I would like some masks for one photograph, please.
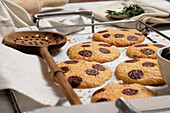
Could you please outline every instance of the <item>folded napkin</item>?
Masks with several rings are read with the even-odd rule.
[[[97,7],[89,8],[91,7],[81,7],[80,10],[91,10],[93,12],[95,19],[99,20],[100,21],[113,21],[116,19],[112,19],[105,16],[108,15],[105,13],[107,9],[108,10],[114,10],[125,7],[121,4],[123,3],[128,5],[133,4],[137,4],[142,7],[145,11],[147,13],[140,14],[140,15],[124,19],[127,20],[139,20],[145,23],[147,23],[151,25],[152,26],[158,25],[159,24],[163,24],[170,23],[170,18],[168,18],[168,17],[170,13],[170,8],[168,9],[160,8],[159,6],[155,6],[148,3],[144,2],[140,0],[119,0],[121,1],[117,1],[105,6]],[[116,24],[117,26],[124,27],[133,28],[142,29],[142,26],[139,26],[139,24],[133,23],[128,23],[124,24]],[[161,0],[160,3],[162,2]]]
[[[23,53],[19,51],[9,47],[2,44],[3,37],[8,34],[16,31],[31,30],[38,30],[38,29],[32,21],[29,15],[24,9],[8,0],[0,0],[0,42],[1,40],[0,47],[0,56],[1,54],[0,61],[0,90],[7,89],[12,89],[28,98],[30,98],[26,100],[31,100],[36,102],[42,105],[47,105],[54,106],[58,102],[61,97],[63,97],[63,94],[59,86],[55,85],[51,79],[50,78],[48,71],[48,69],[44,61],[39,57],[35,55],[31,55]],[[52,26],[63,24],[82,24],[84,23],[81,17],[79,16],[69,18],[60,22],[50,21],[50,22],[45,20],[41,21],[40,22],[41,25]],[[77,31],[82,29],[83,28],[79,28],[75,29],[64,29],[56,30],[57,32],[61,32],[65,34],[66,34]],[[24,103],[28,103],[30,102],[26,102]]]

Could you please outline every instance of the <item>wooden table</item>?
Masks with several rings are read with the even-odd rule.
[[[70,3],[83,2],[88,2],[101,1],[115,1],[113,0],[69,0],[69,4]],[[170,0],[165,0],[168,1],[170,2]]]

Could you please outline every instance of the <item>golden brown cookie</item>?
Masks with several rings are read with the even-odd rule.
[[[156,93],[155,93],[149,89],[142,85],[138,84],[121,84],[113,83],[109,83],[109,84],[102,88],[94,92],[92,96],[92,102],[97,102],[110,101],[114,101],[120,98],[121,97],[125,98],[123,99],[127,99],[144,98],[154,96],[156,96]]]
[[[122,47],[131,45],[143,42],[145,40],[145,36],[138,32],[138,31],[130,29],[109,29],[107,30],[100,31],[98,32],[93,34],[93,38],[96,40],[103,42],[105,42],[109,44],[114,45],[118,47]]]
[[[129,57],[136,58],[151,58],[156,59],[156,54],[158,50],[159,49],[163,47],[164,47],[166,46],[161,44],[155,43],[143,43],[141,44],[137,44],[130,46],[127,50],[127,54]]]
[[[120,56],[120,52],[118,48],[114,46],[112,46],[106,43],[102,42],[86,42],[88,43],[83,43],[75,45],[69,48],[67,52],[68,56],[72,59],[86,60],[93,61],[102,62],[100,63],[104,62],[107,62],[112,61],[116,59]]]
[[[65,77],[66,77],[73,88],[89,88],[96,87],[101,85],[111,78],[112,76],[112,71],[110,69],[103,65],[97,62],[91,62],[83,60],[70,60],[68,61],[64,61],[58,64],[58,65],[63,72],[65,73]]]
[[[158,60],[154,59],[140,58],[142,59],[127,60],[119,64],[116,68],[116,73],[119,78],[125,82],[130,83],[137,83],[145,85],[151,85],[160,84],[164,83],[164,81],[159,71],[158,64],[157,65],[157,61]]]

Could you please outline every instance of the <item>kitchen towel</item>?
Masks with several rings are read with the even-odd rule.
[[[59,99],[63,97],[63,94],[59,86],[54,83],[50,78],[49,73],[49,71],[44,61],[39,57],[35,55],[32,55],[26,54],[14,49],[3,44],[3,37],[8,34],[16,31],[31,30],[38,30],[38,29],[32,21],[30,15],[21,7],[13,3],[8,0],[0,0],[0,42],[1,40],[0,47],[0,90],[8,89],[12,89],[21,94],[40,104],[41,105],[55,106],[59,100]],[[40,25],[49,27],[47,26],[52,26],[64,24],[83,24],[84,22],[80,16],[75,16],[70,18],[59,22],[53,21],[49,21],[51,22],[44,20],[40,21]],[[55,30],[56,32],[67,34],[81,30],[83,28],[78,28],[76,29],[64,29],[60,32],[60,30]],[[52,24],[49,23],[52,22]],[[28,103],[30,102],[25,102]]]
[[[113,2],[107,5],[99,7],[92,7],[94,8],[88,7],[81,7],[80,10],[91,10],[93,12],[95,19],[99,20],[100,21],[113,21],[117,19],[114,19],[106,17],[107,14],[105,13],[107,9],[108,10],[115,10],[120,9],[124,7],[122,4],[123,3],[127,5],[128,7],[131,4],[137,4],[142,7],[145,11],[146,12],[137,16],[126,18],[123,20],[139,20],[145,23],[147,23],[152,26],[154,26],[160,24],[165,24],[170,23],[170,18],[168,18],[170,13],[170,7],[169,9],[165,9],[158,6],[155,6],[146,2],[144,2],[141,0],[118,0],[120,1]],[[122,27],[135,28],[139,29],[139,30],[143,28],[143,26],[142,26],[137,23],[119,24],[121,23],[115,25]],[[163,2],[160,0],[157,4],[161,4]],[[158,0],[156,1],[158,2]]]

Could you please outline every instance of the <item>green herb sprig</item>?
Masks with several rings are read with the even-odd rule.
[[[106,13],[109,15],[105,15],[108,17],[112,15],[126,15],[130,16],[130,17],[139,15],[143,13],[145,13],[145,12],[139,5],[135,4],[131,4],[130,6],[125,6],[127,5],[123,4],[124,6],[122,10],[122,11],[119,12],[111,10],[107,10]]]

